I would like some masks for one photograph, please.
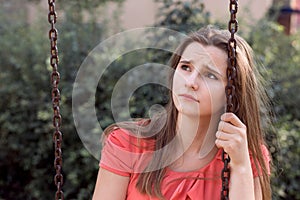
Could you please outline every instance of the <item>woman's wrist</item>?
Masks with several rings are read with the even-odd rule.
[[[231,172],[234,173],[242,175],[250,174],[252,177],[252,171],[250,159],[251,158],[247,159],[242,163],[234,164],[236,163],[231,163],[230,166]]]

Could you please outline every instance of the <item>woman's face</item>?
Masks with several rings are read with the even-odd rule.
[[[210,116],[224,111],[226,101],[224,89],[227,81],[226,75],[227,61],[227,56],[225,52],[214,46],[204,46],[197,42],[193,42],[186,47],[176,68],[173,79],[173,97],[174,103],[179,113],[187,115],[200,117],[201,116]]]

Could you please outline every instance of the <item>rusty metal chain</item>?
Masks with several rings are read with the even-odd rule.
[[[234,35],[238,30],[238,22],[236,16],[238,9],[238,0],[230,0],[229,7],[230,15],[230,19],[228,25],[228,29],[231,35],[228,41],[228,56],[227,79],[227,85],[225,88],[225,92],[227,101],[226,112],[231,112],[235,113],[239,110],[239,105],[237,100],[236,93],[237,74],[236,61],[236,49],[237,43],[235,39]],[[229,190],[230,170],[229,165],[230,159],[229,155],[223,150],[222,155],[222,159],[224,166],[221,173],[222,185],[221,196],[221,200],[229,200]]]
[[[50,64],[52,68],[51,78],[52,90],[51,92],[52,96],[53,118],[53,125],[55,130],[53,134],[54,151],[55,151],[54,167],[56,171],[54,178],[54,182],[57,188],[55,195],[56,200],[60,199],[63,200],[64,196],[62,189],[63,181],[63,176],[61,172],[62,170],[62,151],[61,147],[62,143],[62,134],[60,130],[62,118],[60,112],[60,92],[58,86],[60,79],[60,75],[58,71],[58,61],[59,63],[58,54],[57,42],[58,36],[58,32],[55,27],[57,16],[55,9],[55,0],[48,0],[49,7],[48,20],[51,25],[51,28],[49,32],[49,36],[51,49],[50,51],[51,55],[50,60]]]
[[[230,170],[228,165],[230,161],[230,158],[227,153],[223,150],[222,156],[222,160],[224,164],[221,175],[222,183],[221,200],[228,200],[229,198],[229,184],[230,174]]]

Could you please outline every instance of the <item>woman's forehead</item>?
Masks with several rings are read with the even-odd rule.
[[[227,66],[227,55],[224,51],[217,47],[211,45],[205,46],[197,42],[191,42],[185,49],[181,57],[181,62],[182,60],[189,61],[191,64],[196,65],[202,64],[211,65],[216,67],[221,71],[225,71]]]
[[[183,58],[181,59],[186,59],[192,61],[197,61],[200,57],[201,59],[205,58],[209,58],[210,57],[209,53],[204,46],[197,42],[193,42],[189,44],[184,50],[181,57]],[[210,60],[208,59],[204,59],[208,61]]]

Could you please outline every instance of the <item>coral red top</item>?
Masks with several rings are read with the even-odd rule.
[[[123,129],[117,129],[112,131],[106,140],[101,155],[100,167],[118,175],[130,177],[130,180],[127,191],[127,200],[158,200],[157,198],[148,196],[140,193],[135,187],[140,171],[141,173],[149,161],[155,145],[154,140],[149,140],[141,139],[139,140],[127,131]],[[220,199],[221,183],[220,175],[223,165],[221,154],[223,150],[219,150],[211,162],[205,166],[198,170],[187,172],[180,172],[174,171],[167,167],[166,168],[166,172],[161,185],[162,194],[169,200],[214,200]],[[264,145],[262,149],[268,168],[270,159],[267,148]],[[253,160],[250,155],[253,174],[254,178],[258,176],[258,172],[256,168]]]

